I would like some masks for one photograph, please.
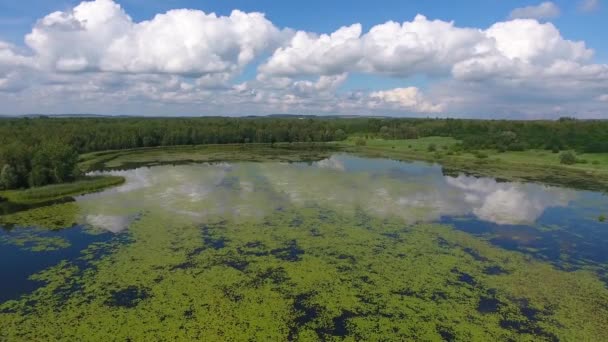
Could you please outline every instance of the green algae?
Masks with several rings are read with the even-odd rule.
[[[345,340],[440,340],[448,336],[456,340],[600,340],[608,323],[608,290],[591,272],[564,272],[516,253],[502,250],[445,226],[424,224],[404,225],[399,218],[384,219],[361,215],[342,215],[316,206],[302,209],[290,208],[267,216],[262,222],[232,222],[221,220],[200,226],[186,224],[167,215],[149,213],[130,226],[133,242],[94,262],[94,270],[81,270],[75,265],[65,262],[32,277],[47,284],[19,301],[11,301],[0,306],[0,336],[5,339],[51,340],[64,339],[98,340],[107,338],[141,340],[172,338],[218,340]],[[504,271],[498,275],[487,274],[488,267],[499,267]],[[302,220],[296,228],[292,224],[295,216]]]
[[[35,252],[54,251],[66,248],[70,246],[69,242],[63,238],[51,236],[41,236],[33,232],[28,232],[19,234],[16,236],[0,236],[0,244],[9,245],[13,245],[29,251]]]
[[[67,202],[69,203],[58,204],[36,208],[7,215],[0,216],[0,225],[11,227],[38,227],[52,229],[61,229],[75,225],[78,221],[79,206],[74,202]]]
[[[0,304],[0,340],[279,340],[315,341],[368,340],[486,341],[493,340],[542,341],[565,340],[602,341],[608,321],[608,290],[592,268],[568,272],[524,253],[504,250],[487,241],[492,237],[480,238],[445,225],[422,223],[445,214],[465,214],[467,209],[447,201],[458,197],[455,189],[437,194],[424,172],[403,184],[398,173],[343,172],[346,167],[335,160],[311,167],[278,163],[252,164],[220,164],[142,169],[124,173],[128,183],[104,193],[84,196],[60,209],[47,209],[51,219],[53,210],[72,212],[70,220],[97,229],[115,231],[128,237],[128,244],[94,244],[84,251],[80,261],[64,261],[31,277],[44,285],[19,299]],[[560,205],[560,201],[545,202],[537,195],[535,205]],[[515,190],[501,185],[498,193]],[[110,251],[99,256],[100,249]]]

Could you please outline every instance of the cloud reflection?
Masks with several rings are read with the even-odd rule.
[[[88,224],[118,233],[128,225],[130,216],[142,211],[165,210],[177,220],[194,223],[217,219],[247,220],[260,219],[275,210],[289,204],[297,206],[315,205],[347,213],[363,210],[379,217],[397,216],[408,222],[435,221],[444,216],[474,215],[479,219],[500,224],[513,224],[534,223],[548,207],[566,206],[574,195],[574,191],[531,184],[501,183],[489,178],[477,178],[465,176],[451,177],[443,176],[439,168],[393,161],[366,159],[343,155],[338,155],[310,165],[275,163],[208,164],[152,167],[111,173],[127,177],[126,185],[92,196],[82,196],[78,200]]]

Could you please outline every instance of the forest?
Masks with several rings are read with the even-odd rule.
[[[500,151],[521,151],[529,149],[546,149],[555,152],[568,149],[588,153],[608,152],[608,121],[565,118],[553,121],[475,120],[456,119],[370,118],[302,117],[252,117],[230,118],[225,117],[161,118],[127,117],[57,118],[41,117],[6,118],[0,119],[0,189],[11,189],[33,187],[75,180],[81,175],[77,166],[79,154],[97,151],[164,146],[237,143],[321,142],[340,141],[350,136],[358,136],[362,138],[409,139],[432,136],[452,137],[462,141],[460,148],[464,150],[493,149]]]

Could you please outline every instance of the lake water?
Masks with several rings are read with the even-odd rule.
[[[108,340],[319,340],[514,340],[605,340],[608,321],[608,225],[597,218],[608,213],[608,197],[602,194],[533,184],[498,182],[489,178],[443,176],[440,165],[364,158],[339,154],[315,163],[230,163],[163,166],[112,172],[128,179],[124,185],[98,193],[78,197],[72,201],[9,215],[15,222],[0,231],[0,340]]]

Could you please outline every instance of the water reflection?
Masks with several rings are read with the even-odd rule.
[[[499,224],[530,224],[535,222],[548,207],[562,207],[567,205],[575,196],[573,191],[530,184],[508,183],[499,183],[493,179],[461,176],[457,177],[446,177],[446,184],[462,190],[462,200],[468,204],[471,212],[479,219]]]
[[[474,215],[477,219],[501,225],[534,224],[547,208],[568,206],[576,196],[576,191],[533,184],[500,183],[492,179],[463,176],[453,177],[442,175],[440,167],[417,163],[404,163],[387,160],[372,160],[343,155],[335,155],[330,158],[310,164],[260,163],[209,164],[153,167],[109,172],[126,177],[127,181],[124,185],[102,193],[82,196],[77,199],[86,223],[115,232],[123,231],[131,221],[130,217],[143,210],[165,210],[175,215],[181,215],[196,223],[219,217],[237,220],[262,218],[271,211],[289,204],[299,206],[317,205],[325,208],[353,213],[360,209],[379,217],[397,216],[408,222],[435,221],[446,216],[465,216]]]

